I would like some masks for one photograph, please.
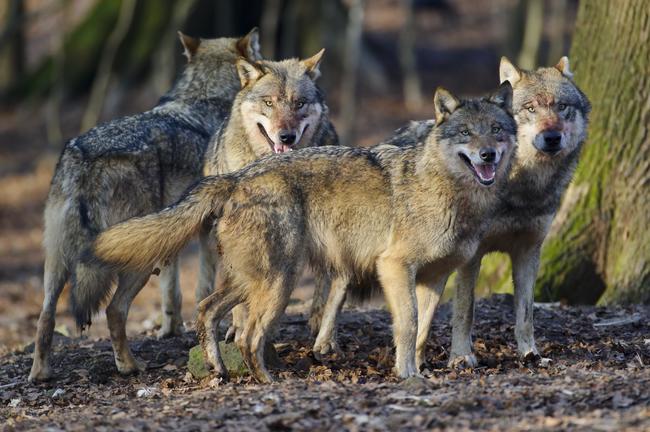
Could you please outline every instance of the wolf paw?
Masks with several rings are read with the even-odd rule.
[[[535,366],[539,366],[548,365],[550,359],[545,359],[540,355],[536,349],[534,349],[522,354],[521,355],[521,360],[523,363]]]
[[[120,374],[125,375],[132,375],[146,370],[147,366],[145,362],[134,357],[132,357],[126,361],[120,361],[116,359],[116,366]]]
[[[51,378],[52,373],[49,364],[42,364],[35,362],[32,367],[30,373],[28,377],[28,382],[32,383],[40,381],[45,381]]]
[[[163,325],[158,331],[156,335],[158,340],[162,339],[174,337],[182,335],[184,333],[185,329],[184,325],[181,322],[180,324],[167,326]]]
[[[317,360],[322,361],[323,357],[324,356],[330,353],[334,353],[340,356],[344,355],[338,344],[334,339],[327,341],[321,343],[317,342],[312,349],[314,356]]]
[[[448,363],[448,368],[459,369],[470,369],[474,368],[478,366],[478,362],[476,356],[472,353],[468,354],[462,355],[456,355],[452,354],[450,359]]]

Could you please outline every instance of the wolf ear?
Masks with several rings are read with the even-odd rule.
[[[563,56],[555,66],[556,69],[562,73],[565,77],[569,78],[573,78],[573,74],[570,68],[569,60],[567,56]]]
[[[457,109],[460,104],[460,101],[444,88],[438,87],[435,92],[434,97],[434,104],[436,125],[440,125],[442,123]]]
[[[510,82],[507,80],[501,84],[497,90],[490,95],[488,99],[491,103],[495,104],[506,111],[512,115],[512,103],[513,91]]]
[[[238,58],[236,65],[238,74],[241,84],[242,88],[252,84],[260,78],[263,74],[262,70],[252,63],[249,62],[243,58]]]
[[[315,81],[321,74],[319,69],[320,65],[325,50],[323,47],[318,53],[311,57],[307,59],[301,61],[301,63],[305,68],[307,73],[311,79]]]
[[[237,50],[240,56],[252,61],[262,60],[262,56],[260,52],[259,35],[259,31],[257,27],[254,27],[247,35],[237,40],[236,45]]]
[[[177,31],[184,50],[183,55],[184,53],[189,63],[195,55],[201,42],[200,38],[194,38],[184,34],[180,31]]]
[[[513,86],[520,80],[522,75],[520,70],[508,59],[504,56],[501,58],[499,70],[500,83],[503,83],[505,81],[509,81],[512,86]]]

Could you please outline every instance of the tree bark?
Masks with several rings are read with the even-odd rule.
[[[577,83],[591,100],[593,106],[589,135],[575,178],[565,197],[543,252],[537,287],[537,297],[546,300],[565,300],[573,303],[650,302],[650,201],[650,43],[650,11],[646,0],[629,0],[622,2],[581,1],[571,55]]]

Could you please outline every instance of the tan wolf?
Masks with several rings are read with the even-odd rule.
[[[434,98],[436,124],[424,143],[405,147],[385,146],[374,149],[332,147],[310,148],[262,159],[235,173],[205,178],[178,203],[158,213],[134,219],[112,227],[98,236],[92,251],[93,258],[124,268],[146,272],[159,261],[175,255],[208,219],[216,218],[217,248],[222,266],[215,292],[200,303],[196,328],[205,355],[218,374],[227,377],[218,349],[218,323],[229,310],[242,302],[250,312],[238,344],[247,364],[259,382],[272,381],[263,361],[263,346],[270,328],[283,312],[305,263],[331,278],[333,291],[344,290],[352,279],[363,279],[365,275],[376,273],[385,293],[393,318],[397,376],[404,377],[416,375],[415,348],[418,307],[415,288],[416,274],[439,274],[472,258],[495,208],[499,186],[506,179],[515,144],[516,124],[509,113],[511,88],[507,82],[493,95],[482,99],[459,100],[443,89],[437,89]]]
[[[119,119],[98,126],[66,143],[55,170],[45,207],[44,248],[45,253],[44,282],[45,297],[38,323],[30,381],[48,378],[52,374],[49,359],[53,334],[56,304],[66,282],[71,280],[71,306],[79,327],[86,327],[104,299],[111,298],[106,312],[118,371],[124,373],[133,372],[143,367],[133,356],[126,341],[125,323],[131,301],[150,277],[150,272],[119,272],[118,287],[112,299],[110,293],[114,272],[80,261],[80,253],[89,246],[95,234],[111,225],[129,218],[158,210],[178,199],[185,189],[201,177],[204,153],[210,137],[225,118],[240,87],[234,62],[241,56],[255,60],[260,58],[257,29],[242,38],[198,39],[180,34],[188,64],[182,75],[171,90],[150,111]],[[163,297],[163,333],[172,333],[181,322],[175,322],[169,317],[180,317],[180,298],[165,298],[165,293],[179,291],[168,286],[178,284],[177,265],[176,261],[162,269],[161,282]]]
[[[332,145],[338,145],[338,138],[328,116],[329,112],[323,93],[316,83],[320,73],[320,65],[324,50],[305,60],[291,59],[280,61],[268,61],[250,62],[240,59],[237,66],[242,88],[235,98],[230,116],[212,139],[207,151],[204,171],[205,175],[221,175],[236,171],[265,155],[284,152],[306,147]],[[201,252],[200,257],[201,268],[196,299],[203,299],[213,291],[216,267],[216,258],[212,252],[214,248],[214,235],[210,233],[211,224],[207,225],[200,235]],[[234,322],[241,324],[245,319],[245,310],[240,307],[238,313],[233,312]]]

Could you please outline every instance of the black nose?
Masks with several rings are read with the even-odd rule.
[[[290,131],[286,130],[281,130],[279,133],[279,137],[282,143],[287,144],[293,144],[295,142],[296,136],[295,132]]]
[[[562,136],[560,132],[554,131],[547,131],[542,134],[543,136],[546,149],[551,150],[557,150],[561,146],[561,142]]]
[[[479,155],[481,159],[485,162],[494,162],[496,158],[496,150],[492,148],[481,148],[479,151]]]

